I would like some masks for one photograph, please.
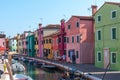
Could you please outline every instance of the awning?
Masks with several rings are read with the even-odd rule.
[[[3,51],[7,49],[4,47],[0,47],[0,51]]]

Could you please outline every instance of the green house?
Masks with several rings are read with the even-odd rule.
[[[120,3],[114,2],[105,2],[97,11],[94,15],[95,23],[95,66],[102,68],[109,68],[113,70],[120,70]]]
[[[35,44],[34,39],[34,35],[32,34],[30,34],[28,35],[26,41],[27,39],[27,55],[30,57],[35,57],[35,47],[34,49]]]

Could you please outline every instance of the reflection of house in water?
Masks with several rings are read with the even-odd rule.
[[[2,33],[0,35],[0,55],[2,52],[3,54],[6,49],[6,38],[5,40],[6,36],[6,35]]]

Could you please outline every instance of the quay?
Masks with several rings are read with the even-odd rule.
[[[102,68],[98,68],[96,67],[92,64],[75,64],[64,62],[57,61],[45,59],[43,58],[38,58],[26,57],[26,58],[39,61],[47,64],[53,65],[61,69],[71,71],[76,71],[80,73],[80,75],[84,76],[85,77],[89,80],[120,80],[120,76],[118,75],[120,75],[120,71],[108,70]]]

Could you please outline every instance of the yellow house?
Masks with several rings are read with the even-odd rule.
[[[34,39],[35,43],[35,57],[37,57],[39,52],[38,45],[38,30],[35,30],[34,34],[35,38],[34,37],[35,41]]]
[[[44,51],[43,51],[46,58],[51,59],[53,58],[52,47],[52,36],[50,35],[46,36],[43,37],[44,41]]]

